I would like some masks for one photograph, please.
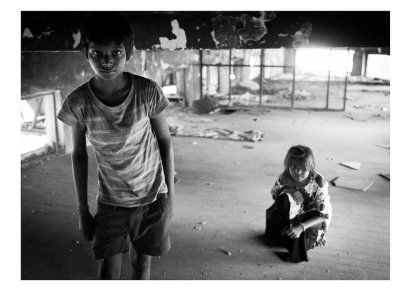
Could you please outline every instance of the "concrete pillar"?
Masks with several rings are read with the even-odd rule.
[[[361,48],[362,49],[355,49],[355,52],[353,56],[353,65],[352,69],[351,76],[365,76],[366,72],[367,56],[365,50]]]
[[[160,59],[162,56],[158,53],[153,51],[146,54],[147,72],[147,76],[161,86],[162,82],[162,71]]]
[[[184,97],[186,93],[186,87],[185,72],[183,72],[187,69],[179,69],[181,70],[177,70],[175,74],[176,74],[176,78],[177,94],[180,96]]]
[[[368,54],[366,53],[364,53],[363,62],[363,67],[362,76],[365,76],[363,77],[367,76],[367,72],[368,60]]]
[[[208,91],[210,94],[214,94],[218,92],[218,85],[219,87],[218,80],[219,79],[218,72],[218,67],[211,67],[210,65],[208,72],[208,80],[209,78],[208,87]]]
[[[294,66],[295,64],[295,62],[294,49],[285,49],[284,54],[284,66]],[[291,68],[284,68],[284,73],[292,73],[293,71],[293,69]]]
[[[223,94],[229,94],[229,67],[225,66],[221,66],[219,70],[220,89],[220,93]]]
[[[192,106],[193,102],[193,101],[201,99],[200,98],[200,70],[199,66],[190,66],[189,68],[185,70],[186,90],[186,98],[187,106]]]

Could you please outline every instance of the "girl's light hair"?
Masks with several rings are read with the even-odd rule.
[[[292,167],[298,168],[305,169],[311,172],[311,173],[315,173],[315,161],[314,156],[312,151],[309,147],[301,145],[295,145],[297,146],[292,146],[288,151],[285,158],[284,163],[285,170],[283,171],[287,174],[289,174],[289,167],[294,166]]]

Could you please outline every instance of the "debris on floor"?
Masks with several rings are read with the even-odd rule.
[[[207,223],[207,221],[202,221],[197,224],[206,225]]]
[[[180,182],[180,180],[177,175],[177,173],[178,172],[174,171],[174,184],[176,184]]]
[[[385,174],[379,173],[379,177],[380,176],[384,178],[389,181],[390,181],[390,174]]]
[[[390,150],[390,145],[378,145],[380,144],[374,146],[378,147]]]
[[[195,100],[193,103],[193,107],[197,113],[201,114],[205,114],[213,111],[217,109],[219,105],[218,106],[218,102],[216,99],[206,96],[204,96],[204,97],[198,100]]]
[[[366,191],[373,185],[373,181],[362,179],[358,179],[354,177],[349,178],[343,177],[336,177],[330,181],[330,184],[337,187],[344,188],[352,190],[356,190],[365,192]]]
[[[208,273],[206,271],[202,270],[201,270],[200,274],[207,276],[208,276]]]
[[[232,254],[231,252],[224,249],[221,249],[221,251],[225,254],[229,256],[233,255]]]
[[[386,113],[377,113],[373,115],[375,117],[384,119],[388,119],[389,117],[390,116]]]
[[[171,135],[176,136],[198,137],[202,137],[216,139],[220,139],[242,141],[249,141],[253,142],[262,141],[265,135],[264,133],[258,130],[251,130],[242,132],[233,130],[217,128],[201,128],[196,126],[192,127],[175,124],[170,124],[169,129]]]
[[[197,230],[201,230],[202,228],[198,226],[195,226],[194,229]]]
[[[254,146],[247,145],[243,145],[243,148],[250,149],[254,149]]]
[[[295,93],[295,100],[311,100],[316,98],[317,97],[313,94],[305,90],[296,90]],[[287,92],[283,94],[282,97],[286,99],[292,99],[292,92]]]
[[[225,114],[231,114],[239,110],[240,109],[234,108],[230,108],[225,107],[224,109],[223,107],[220,111],[220,113]]]
[[[347,161],[345,162],[339,162],[339,164],[344,166],[355,170],[359,170],[361,167],[361,162],[353,161]]]
[[[371,110],[373,106],[370,104],[366,105],[368,104],[358,105],[360,104],[355,104],[352,106],[356,109],[367,109]]]
[[[359,116],[355,116],[350,113],[344,115],[343,116],[348,118],[354,121],[364,122],[368,122],[368,120]]]

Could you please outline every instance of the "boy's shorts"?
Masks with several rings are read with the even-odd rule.
[[[137,252],[153,256],[160,256],[169,251],[170,247],[169,227],[172,213],[171,214],[170,202],[167,194],[159,194],[157,200],[147,205],[130,208],[108,205],[99,202],[95,218],[95,227],[92,250],[96,260],[100,260],[109,257],[128,251],[129,247],[126,240],[128,233],[133,247]]]

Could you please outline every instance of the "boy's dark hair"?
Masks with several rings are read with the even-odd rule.
[[[284,163],[285,170],[284,173],[289,174],[289,166],[293,166],[305,169],[309,171],[313,174],[315,173],[315,161],[314,156],[312,151],[309,147],[301,145],[295,145],[297,146],[292,146],[288,151],[285,158]]]
[[[91,12],[86,15],[81,25],[81,41],[84,48],[86,57],[88,57],[88,46],[91,41],[98,44],[106,44],[110,42],[115,42],[115,44],[124,44],[126,53],[126,59],[129,60],[133,49],[133,45],[134,35],[130,20],[126,15],[120,12],[108,11],[100,11],[96,12]]]

